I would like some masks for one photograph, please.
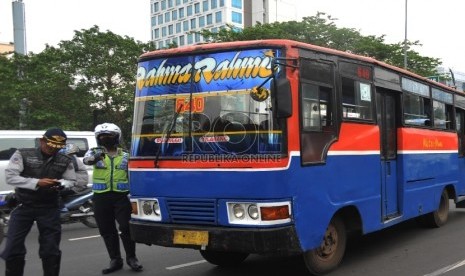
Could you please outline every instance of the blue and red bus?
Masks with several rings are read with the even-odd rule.
[[[454,200],[458,207],[465,192],[465,94],[407,71],[370,58],[289,40],[262,40],[208,44],[154,51],[141,55],[138,65],[132,140],[129,167],[132,206],[131,233],[135,242],[162,246],[197,249],[208,262],[221,266],[235,265],[243,261],[250,254],[301,254],[310,273],[323,274],[337,267],[344,255],[348,232],[355,231],[364,234],[380,230],[416,217],[429,226],[438,227],[447,222],[450,200]]]

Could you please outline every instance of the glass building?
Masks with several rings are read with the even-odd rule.
[[[253,26],[256,22],[265,23],[271,23],[277,21],[282,21],[295,20],[297,16],[297,11],[294,5],[295,1],[272,0],[151,0],[151,39],[154,41],[157,48],[164,48],[173,43],[179,46],[182,46],[206,42],[199,34],[192,33],[204,29],[215,32],[229,24],[238,29],[243,29],[244,27]]]

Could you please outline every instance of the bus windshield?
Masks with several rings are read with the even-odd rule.
[[[132,157],[143,156],[178,157],[188,154],[209,154],[222,155],[226,154],[241,155],[246,154],[281,153],[282,132],[273,115],[270,88],[272,72],[271,67],[273,57],[280,52],[275,49],[255,49],[198,55],[167,57],[141,61],[138,68],[132,150]]]

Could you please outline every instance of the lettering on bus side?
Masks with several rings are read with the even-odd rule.
[[[423,148],[432,149],[437,149],[442,148],[444,147],[443,142],[438,139],[424,138],[423,139],[423,144],[422,142]]]

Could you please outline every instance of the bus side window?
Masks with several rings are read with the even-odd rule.
[[[425,126],[431,126],[431,109],[430,105],[431,99],[410,93],[404,93],[403,97],[404,101],[403,100],[404,114],[404,123],[408,125]]]
[[[452,94],[432,86],[431,92],[432,90],[433,108],[433,115],[434,123],[433,125],[435,128],[451,130],[455,128],[453,124],[454,123],[453,118],[453,96]]]
[[[354,119],[371,120],[373,119],[372,106],[373,106],[371,94],[371,87],[369,83],[366,83],[345,77],[342,77],[342,96],[343,114],[343,118],[348,119]]]
[[[300,65],[300,74],[301,78],[300,87],[300,107],[301,131],[300,135],[301,145],[301,161],[303,165],[320,164],[326,162],[327,153],[329,146],[337,138],[337,127],[336,118],[334,115],[334,99],[335,95],[334,88],[335,77],[334,72],[335,67],[333,63],[302,59]]]
[[[303,129],[309,131],[319,131],[327,127],[332,126],[333,122],[332,123],[331,90],[330,88],[306,83],[302,83],[302,119]]]
[[[321,124],[319,102],[319,93],[318,86],[305,83],[302,83],[302,115],[303,129],[310,131],[319,131],[321,128]]]
[[[425,127],[430,127],[434,126],[432,115],[432,110],[431,87],[421,82],[416,81],[402,76],[401,81],[401,86],[404,91],[403,96],[403,121],[405,125],[420,126]]]
[[[452,118],[453,114],[452,112],[453,110],[451,105],[437,101],[433,100],[434,127],[442,129],[453,129]]]

